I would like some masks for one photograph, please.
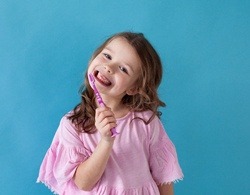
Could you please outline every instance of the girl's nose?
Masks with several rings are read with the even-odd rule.
[[[113,74],[114,70],[114,69],[113,65],[107,64],[106,65],[105,63],[104,68],[108,73]]]

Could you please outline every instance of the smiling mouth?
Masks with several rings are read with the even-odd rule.
[[[95,79],[100,83],[105,86],[110,86],[112,83],[103,75],[98,71],[95,71],[94,74]]]

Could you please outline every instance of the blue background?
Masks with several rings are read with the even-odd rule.
[[[167,1],[99,1],[13,1],[1,0],[0,5],[0,109],[0,194],[51,194],[49,190],[41,184],[36,184],[39,167],[44,155],[50,144],[61,117],[80,101],[78,92],[88,61],[94,49],[113,33],[126,30],[141,31],[149,39],[161,56],[164,66],[164,78],[159,91],[161,97],[169,106],[163,109],[163,122],[170,137],[176,146],[180,163],[185,175],[185,179],[175,185],[175,194],[206,195],[221,195],[250,194],[250,148],[249,144],[250,132],[250,38],[250,1],[245,0],[211,1],[193,0]]]

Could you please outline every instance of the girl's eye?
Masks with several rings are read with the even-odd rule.
[[[113,59],[112,58],[109,54],[104,53],[103,56],[104,54],[105,58],[107,58],[109,60]]]
[[[127,74],[128,74],[128,73],[127,69],[121,66],[119,67],[121,71]]]

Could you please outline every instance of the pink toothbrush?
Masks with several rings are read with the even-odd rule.
[[[89,75],[88,73],[88,77],[89,79],[90,85],[94,91],[95,95],[97,99],[98,104],[102,107],[105,107],[105,105],[101,97],[101,96],[96,87],[95,82],[94,76],[90,73]],[[116,129],[114,128],[111,129],[112,137],[113,137],[117,135],[118,134],[120,133],[116,132]]]

